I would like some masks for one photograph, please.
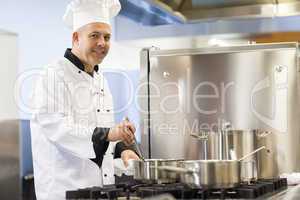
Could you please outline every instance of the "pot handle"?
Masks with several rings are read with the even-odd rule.
[[[207,134],[204,132],[199,133],[201,134],[197,133],[191,133],[190,136],[195,138],[199,140],[208,140],[208,134]]]
[[[160,170],[170,171],[180,173],[197,173],[197,171],[195,170],[187,169],[179,167],[169,166],[158,166],[157,169]]]
[[[261,138],[264,137],[265,137],[271,134],[273,132],[267,131],[261,131],[263,132],[258,132],[256,135]]]
[[[257,153],[257,152],[262,150],[266,148],[267,147],[263,146],[247,154],[238,160],[239,162],[254,154]]]
[[[230,122],[223,122],[221,126],[221,131],[226,131],[232,129],[232,126]]]

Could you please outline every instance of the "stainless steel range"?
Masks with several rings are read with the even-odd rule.
[[[261,180],[251,184],[242,184],[238,187],[227,189],[201,189],[193,188],[181,183],[164,184],[148,183],[135,181],[130,177],[124,176],[117,178],[117,184],[113,185],[109,185],[102,188],[98,187],[87,188],[71,191],[67,191],[66,195],[66,199],[88,199],[92,200],[101,199],[143,199],[147,198],[158,199],[164,195],[169,195],[171,199],[266,199],[269,197],[273,196],[286,189],[287,185],[286,179],[277,179]]]

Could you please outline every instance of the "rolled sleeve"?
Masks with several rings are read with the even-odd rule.
[[[95,127],[92,137],[93,147],[95,152],[96,158],[90,159],[94,162],[100,167],[102,166],[103,159],[104,155],[107,150],[109,145],[109,141],[107,141],[107,139],[110,128],[105,128],[97,127],[96,129]]]
[[[137,153],[133,144],[128,146],[124,144],[126,143],[123,142],[121,141],[117,143],[115,149],[114,155],[114,159],[119,158],[121,158],[121,153],[125,150],[131,150],[135,152],[137,155]]]

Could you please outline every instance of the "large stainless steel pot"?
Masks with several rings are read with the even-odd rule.
[[[222,153],[223,151],[222,159],[235,159],[241,157],[246,154],[251,152],[255,149],[265,145],[266,151],[259,153],[248,158],[244,160],[241,166],[242,180],[245,181],[249,181],[257,179],[265,179],[274,178],[279,176],[278,167],[276,145],[276,138],[272,132],[270,132],[259,130],[227,130],[222,132]]]
[[[258,132],[258,130],[223,130],[222,133],[222,158],[225,159],[235,160],[255,150],[255,137]],[[257,180],[257,166],[256,155],[252,155],[242,161],[241,166],[241,181],[245,182],[249,182],[255,180]]]
[[[179,162],[179,167],[165,166],[158,167],[158,169],[167,171],[176,172],[180,174],[180,181],[189,185],[192,187],[211,188],[230,188],[235,187],[239,185],[241,181],[241,173],[240,173],[242,161],[250,157],[260,151],[266,148],[263,146],[245,155],[238,160],[197,160],[183,161]]]
[[[227,130],[222,132],[222,146],[223,152],[222,150],[223,156],[222,154],[223,159],[230,159],[230,160],[239,158],[253,151],[255,148],[254,144],[255,140],[255,135],[256,135],[258,131],[256,130]],[[254,155],[244,160],[246,161],[255,159],[255,155]]]
[[[205,143],[204,147],[205,157],[206,160],[235,160],[242,157],[250,152],[254,151],[255,147],[254,143],[255,141],[255,136],[258,130],[231,130],[227,127],[218,132],[201,132],[197,134],[193,133],[190,135]],[[257,169],[256,156],[254,155],[242,161],[241,166],[240,164],[241,170],[241,181],[245,182],[249,182],[257,179]]]
[[[159,169],[176,172],[180,174],[180,181],[187,184],[191,187],[202,188],[231,188],[239,185],[240,181],[240,162],[236,160],[191,160],[189,161],[184,161],[180,162],[179,167],[168,167],[170,166],[160,167]]]
[[[221,133],[215,132],[202,132],[195,134],[195,133],[190,135],[205,143],[203,151],[205,152],[205,159],[234,160],[243,156],[262,146],[266,147],[267,151],[261,152],[246,159],[241,163],[241,179],[243,182],[247,182],[259,179],[265,179],[279,177],[278,168],[276,145],[276,138],[273,133],[260,130],[233,130],[227,127],[226,129],[222,129]]]
[[[169,172],[162,170],[159,169],[159,167],[164,166],[178,167],[179,165],[179,161],[184,161],[181,159],[145,159],[143,160],[130,160],[129,162],[129,166],[130,166],[134,169],[133,171],[133,175],[134,179],[141,180],[146,180],[155,181],[159,183],[170,183],[175,182],[179,180],[180,176],[178,173],[174,172]]]
[[[204,149],[201,150],[204,152],[204,159],[207,160],[218,160],[222,159],[222,136],[221,132],[205,131],[201,131],[198,133],[191,133],[191,136],[197,139],[201,142],[202,142]]]
[[[197,161],[185,161],[180,163],[182,167],[189,170],[192,169],[196,170],[196,172],[190,173],[183,173],[181,176],[181,180],[184,180],[184,182],[192,186],[207,188],[230,188],[239,185],[240,181],[240,162],[233,160],[199,160]]]
[[[257,159],[258,179],[267,179],[279,177],[279,162],[286,162],[284,161],[280,161],[278,158],[278,148],[280,147],[277,147],[278,143],[275,133],[271,132],[260,132],[256,134],[255,139],[255,147],[265,146],[266,148],[266,152],[260,152],[256,155]]]

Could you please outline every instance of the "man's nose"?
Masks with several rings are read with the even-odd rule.
[[[100,36],[97,42],[97,45],[103,47],[104,47],[106,42],[105,41],[104,36]]]

